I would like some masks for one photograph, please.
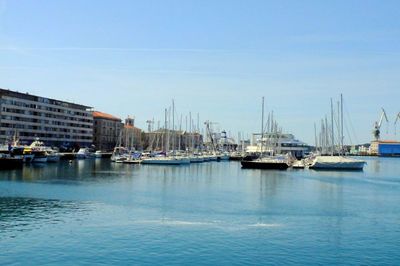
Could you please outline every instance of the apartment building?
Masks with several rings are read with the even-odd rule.
[[[3,144],[17,134],[22,144],[29,144],[33,141],[38,138],[47,145],[56,146],[69,146],[78,145],[82,147],[90,146],[92,144],[93,132],[93,120],[92,107],[39,96],[2,89],[0,89],[0,140]]]

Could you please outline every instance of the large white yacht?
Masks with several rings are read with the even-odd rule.
[[[306,143],[296,139],[294,135],[289,133],[264,133],[263,143],[261,140],[261,133],[253,133],[250,140],[250,145],[246,147],[246,152],[249,153],[260,153],[258,152],[266,153],[289,154],[294,157],[299,158],[303,158],[308,151],[308,147]],[[266,143],[272,144],[267,146]],[[271,146],[275,144],[275,147]]]

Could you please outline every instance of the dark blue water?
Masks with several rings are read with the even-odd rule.
[[[0,264],[81,264],[216,264],[220,265],[247,264],[384,264],[400,265],[400,160],[391,158],[370,158],[363,172],[340,172],[301,170],[276,171],[260,170],[242,170],[238,162],[212,162],[182,166],[125,165],[112,163],[105,159],[78,161],[25,167],[21,170],[0,171]]]

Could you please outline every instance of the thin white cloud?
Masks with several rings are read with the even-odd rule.
[[[27,48],[12,46],[4,46],[0,48],[0,50],[6,50],[15,51],[19,50],[36,51],[105,51],[128,52],[193,52],[197,53],[206,52],[233,52],[236,50],[222,49],[214,49],[192,48],[131,48],[109,47],[51,47],[31,48]]]

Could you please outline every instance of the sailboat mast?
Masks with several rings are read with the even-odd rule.
[[[172,98],[172,151],[175,152],[175,131],[174,118],[175,112],[174,101]]]
[[[165,107],[165,119],[164,134],[165,139],[164,143],[165,147],[164,148],[165,152],[167,152],[167,146],[168,148],[167,139],[167,110]]]
[[[264,131],[264,97],[262,97],[262,113],[261,128],[261,153],[263,153],[263,147]]]
[[[331,99],[331,145],[332,143],[331,152],[332,157],[334,154],[334,130],[333,113],[333,102],[331,97],[330,101]]]
[[[190,151],[189,149],[190,154],[192,152],[191,147],[192,149],[192,141],[193,143],[192,134],[193,134],[192,131],[192,123],[191,112],[189,112],[189,128],[190,134],[189,143]]]
[[[316,125],[316,124],[314,121],[314,127],[315,141],[315,147],[317,151],[318,149],[317,134]]]
[[[325,130],[326,146],[326,152],[328,155],[329,151],[329,132],[328,125],[327,116],[325,116]]]
[[[338,109],[337,118],[337,126],[338,142],[338,151],[340,156],[341,154],[341,131],[340,127],[341,129],[340,118],[340,104],[338,100],[337,103],[337,111]]]
[[[181,113],[180,119],[179,134],[179,150],[183,149],[181,148],[182,134],[182,115]]]
[[[344,140],[343,131],[343,96],[341,93],[341,148],[344,153],[344,145],[343,138]]]
[[[200,148],[200,128],[199,124],[200,126],[199,122],[200,118],[199,120],[199,113],[197,113],[197,132],[198,134],[196,136],[196,140],[198,145],[197,150],[198,152]]]

